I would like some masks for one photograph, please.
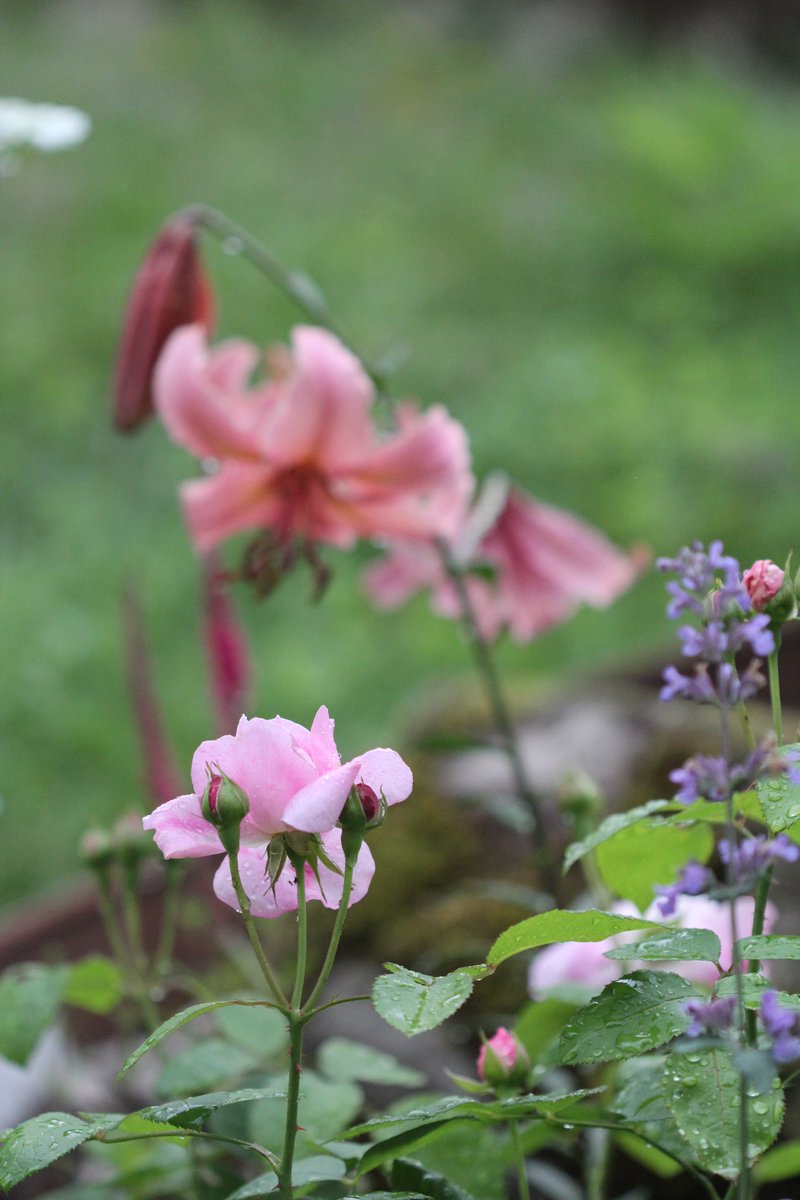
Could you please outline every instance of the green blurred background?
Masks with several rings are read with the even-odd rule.
[[[213,727],[204,669],[198,650],[198,565],[182,528],[175,487],[197,467],[154,423],[127,440],[110,431],[108,386],[123,303],[139,259],[164,217],[190,201],[214,204],[320,282],[341,322],[372,355],[399,354],[396,390],[445,404],[469,427],[478,472],[501,466],[539,497],[576,510],[624,545],[643,540],[662,554],[691,539],[720,536],[740,558],[783,557],[797,537],[800,212],[800,98],[792,55],[764,56],[732,18],[704,37],[684,27],[653,39],[593,4],[144,2],[6,3],[0,33],[0,85],[5,95],[76,105],[90,113],[95,128],[86,144],[62,154],[32,155],[0,185],[3,431],[0,620],[3,815],[0,819],[0,904],[8,904],[77,870],[76,842],[83,827],[146,803],[123,666],[120,593],[133,580],[144,600],[163,706],[181,767]],[[337,576],[322,605],[308,606],[309,580],[301,571],[265,603],[237,594],[259,668],[250,713],[280,713],[307,723],[320,702],[330,705],[346,757],[373,744],[401,744],[410,720],[442,680],[473,686],[459,632],[430,615],[422,598],[397,615],[373,614],[357,583],[364,556],[329,557]],[[534,697],[543,679],[635,661],[669,644],[660,581],[651,574],[608,613],[586,613],[527,648],[501,647],[502,666]],[[220,299],[220,333],[281,340],[298,316],[252,269],[209,245],[207,259]]]

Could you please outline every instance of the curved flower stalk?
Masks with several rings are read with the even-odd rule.
[[[505,485],[500,504],[487,516],[482,498],[464,516],[454,536],[445,543],[453,567],[462,577],[482,639],[493,642],[504,629],[519,643],[528,642],[548,628],[569,619],[581,604],[604,608],[628,588],[649,559],[644,549],[627,554],[616,547],[600,532],[570,513],[534,499],[518,487]],[[420,589],[431,589],[433,610],[450,619],[463,617],[461,598],[439,550],[432,544],[392,544],[386,557],[369,568],[365,577],[366,588],[378,606],[396,608]],[[487,488],[497,491],[497,481],[490,480]]]
[[[270,530],[284,548],[295,538],[349,548],[360,537],[430,538],[451,533],[460,507],[471,486],[467,440],[463,428],[439,406],[421,413],[410,403],[399,408],[396,432],[385,437],[379,435],[371,409],[375,397],[373,384],[356,357],[329,331],[304,325],[293,330],[291,349],[271,353],[267,380],[251,387],[248,381],[261,356],[256,346],[238,339],[208,350],[202,328],[196,325],[177,330],[168,341],[157,365],[154,385],[156,406],[172,438],[203,460],[213,460],[218,468],[206,478],[186,483],[181,491],[184,513],[195,547],[204,554],[236,532]]]
[[[325,707],[320,707],[310,729],[277,716],[271,720],[242,718],[235,734],[202,743],[194,754],[191,774],[194,791],[161,805],[143,820],[144,828],[153,830],[157,844],[166,858],[188,858],[219,855],[227,851],[214,824],[204,816],[203,799],[211,780],[227,779],[245,794],[250,808],[241,821],[238,871],[253,916],[272,918],[298,908],[295,851],[318,846],[314,868],[307,860],[304,868],[305,896],[337,909],[341,898],[345,861],[341,829],[336,827],[352,788],[361,783],[391,806],[407,798],[412,786],[412,773],[395,750],[375,748],[342,765],[334,740],[332,722]],[[374,872],[374,859],[365,844],[361,846],[355,866],[350,904],[365,896]],[[238,910],[240,905],[228,858],[215,873],[214,890],[219,899]],[[288,851],[277,874],[269,870],[284,845]]]

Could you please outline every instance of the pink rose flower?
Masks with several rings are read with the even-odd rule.
[[[480,501],[462,524],[450,547],[454,560],[468,571],[465,582],[482,636],[491,641],[506,627],[514,640],[524,644],[549,627],[568,619],[582,603],[603,608],[629,587],[648,559],[644,550],[627,555],[585,522],[558,508],[540,503],[516,487],[510,489],[488,528],[475,530],[484,518]],[[434,546],[423,544],[394,545],[386,557],[368,569],[365,580],[370,595],[381,606],[393,609],[422,587],[432,588],[434,611],[451,618],[460,616],[459,598]]]
[[[144,828],[153,830],[157,844],[166,858],[193,858],[224,853],[217,829],[203,817],[201,801],[211,776],[223,774],[245,793],[250,807],[240,826],[241,844],[237,861],[254,916],[275,917],[297,908],[295,871],[288,862],[273,887],[266,873],[266,849],[273,836],[294,831],[318,834],[328,858],[342,870],[344,862],[338,819],[352,787],[361,783],[392,805],[405,799],[411,791],[413,775],[401,757],[391,749],[375,748],[342,765],[334,740],[334,725],[325,706],[319,709],[310,729],[277,716],[270,720],[241,717],[236,733],[201,743],[193,757],[191,775],[194,792],[164,803],[143,819]],[[338,906],[342,893],[342,876],[319,863],[319,881],[306,865],[306,895],[333,909]],[[354,871],[351,904],[365,896],[374,872],[374,861],[367,845],[362,845]],[[238,909],[227,857],[216,873],[214,887],[217,897]]]
[[[757,560],[743,575],[743,582],[749,596],[753,609],[757,612],[763,611],[767,605],[777,594],[784,582],[784,570],[770,560]]]
[[[271,530],[283,544],[296,537],[348,548],[360,536],[386,536],[415,539],[449,535],[472,485],[466,432],[440,405],[420,414],[412,404],[400,406],[395,433],[379,437],[371,412],[375,389],[357,359],[332,334],[321,328],[299,327],[292,332],[292,350],[272,354],[272,375],[264,382],[248,387],[248,380],[260,356],[257,347],[242,340],[229,340],[209,352],[202,329],[196,325],[177,330],[167,343],[156,367],[155,404],[172,438],[200,458],[218,462],[216,473],[183,485],[182,502],[190,533],[199,553],[205,553],[232,534],[247,530]]]

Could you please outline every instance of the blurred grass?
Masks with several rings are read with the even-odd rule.
[[[3,436],[0,459],[6,501],[0,534],[3,769],[0,904],[75,870],[75,843],[84,826],[145,802],[122,668],[119,598],[124,581],[134,580],[145,599],[163,702],[182,767],[211,726],[203,670],[197,651],[197,566],[180,524],[174,489],[196,466],[153,425],[127,441],[108,428],[107,389],[121,310],[136,263],[164,216],[192,200],[215,204],[321,283],[342,322],[371,354],[409,348],[396,388],[448,406],[470,429],[478,471],[502,466],[538,496],[589,517],[622,544],[646,540],[661,554],[690,539],[721,536],[742,559],[783,556],[796,538],[798,317],[800,289],[800,93],[749,63],[713,63],[675,48],[641,59],[603,37],[543,36],[534,8],[502,7],[482,37],[452,17],[458,6],[347,3],[29,3],[4,11],[0,72],[5,94],[77,105],[92,114],[94,130],[86,145],[61,155],[30,157],[17,176],[0,181]],[[307,607],[308,579],[293,578],[266,604],[238,597],[260,666],[252,711],[308,721],[321,701],[335,714],[342,753],[396,740],[422,697],[443,675],[472,679],[458,636],[417,602],[399,615],[374,615],[357,589],[358,557],[336,561],[336,582],[321,606]],[[667,639],[659,580],[650,577],[606,614],[585,613],[526,649],[501,648],[504,667],[529,679],[633,658]],[[297,315],[246,266],[210,247],[208,259],[221,299],[221,329],[265,342],[282,338]]]

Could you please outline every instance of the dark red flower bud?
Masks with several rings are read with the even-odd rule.
[[[381,811],[381,804],[379,799],[374,790],[363,782],[359,782],[355,784],[354,788],[362,807],[367,824],[369,824],[377,818]]]
[[[126,310],[116,367],[114,387],[114,423],[119,430],[127,432],[135,429],[153,413],[152,378],[156,361],[169,335],[184,324],[201,323],[209,330],[213,320],[213,298],[197,252],[195,219],[185,213],[179,213],[164,225],[149,250],[136,276]]]

